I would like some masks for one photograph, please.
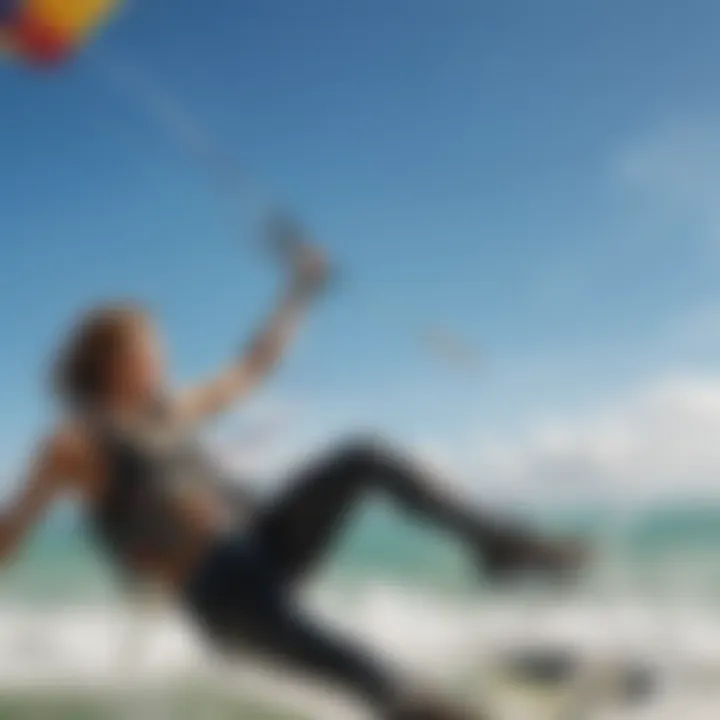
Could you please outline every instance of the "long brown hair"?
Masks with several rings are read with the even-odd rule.
[[[83,316],[71,332],[53,367],[52,382],[54,390],[62,402],[75,409],[86,409],[94,406],[107,389],[113,360],[122,355],[124,350],[136,335],[139,328],[146,327],[150,321],[150,315],[143,307],[130,303],[115,303],[94,308]]]

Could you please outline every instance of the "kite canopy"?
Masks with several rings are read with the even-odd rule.
[[[74,55],[92,35],[109,17],[122,0],[0,0],[0,49],[31,64],[45,66],[58,64]]]

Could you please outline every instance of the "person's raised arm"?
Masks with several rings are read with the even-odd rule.
[[[296,243],[291,247],[286,247],[283,254],[289,263],[290,276],[289,285],[274,312],[238,360],[212,379],[181,393],[177,399],[175,409],[182,422],[194,423],[221,412],[253,391],[276,366],[294,337],[313,300],[327,280],[327,265],[323,254],[317,249],[305,244]]]
[[[67,439],[58,437],[47,442],[35,457],[25,482],[16,495],[0,512],[0,561],[7,561],[18,547],[31,529],[42,517],[52,501],[76,471],[77,467],[75,450]]]

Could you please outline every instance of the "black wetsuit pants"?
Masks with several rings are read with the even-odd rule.
[[[337,684],[369,701],[386,717],[399,689],[395,676],[380,661],[326,627],[320,627],[294,603],[293,586],[305,576],[331,547],[355,503],[373,490],[384,494],[402,508],[419,515],[455,533],[478,553],[487,548],[497,551],[511,535],[507,529],[469,507],[446,488],[442,489],[420,467],[375,442],[361,442],[346,446],[300,474],[275,500],[259,511],[251,529],[221,540],[188,586],[187,599],[192,611],[218,644],[230,651],[247,650]]]

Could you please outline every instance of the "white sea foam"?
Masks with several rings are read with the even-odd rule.
[[[720,617],[698,604],[653,607],[643,600],[627,598],[578,598],[570,602],[530,601],[495,597],[474,601],[438,598],[400,588],[376,585],[346,597],[322,590],[307,597],[311,609],[359,640],[379,650],[409,672],[449,686],[483,674],[483,667],[508,648],[535,646],[571,648],[586,665],[630,659],[639,660],[657,669],[678,694],[693,686],[695,702],[703,692],[710,693],[720,678]],[[262,700],[310,710],[315,716],[352,717],[349,707],[340,715],[330,695],[317,694],[312,683],[291,681],[273,675],[249,658],[235,665],[219,664],[185,621],[170,609],[138,611],[132,607],[105,606],[28,610],[7,606],[0,610],[0,691],[36,688],[110,692],[146,686],[166,687],[192,679],[215,683],[223,692],[248,694]]]

